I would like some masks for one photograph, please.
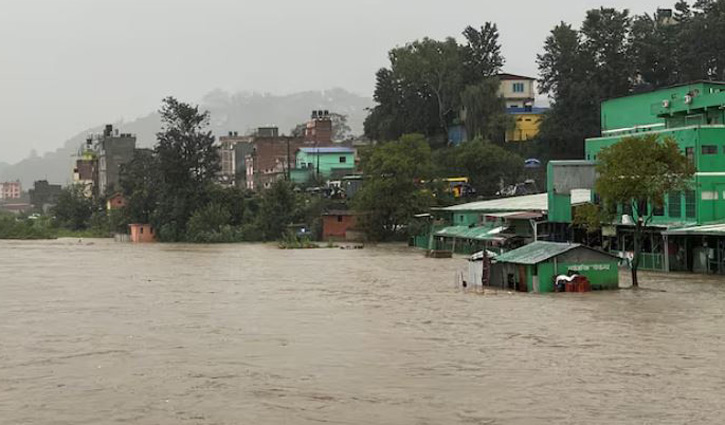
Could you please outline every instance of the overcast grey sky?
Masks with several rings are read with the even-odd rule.
[[[131,120],[157,109],[162,98],[170,94],[189,101],[199,101],[203,95],[217,87],[229,91],[248,90],[281,94],[297,91],[340,87],[368,96],[372,94],[375,70],[387,64],[386,52],[392,47],[423,36],[437,37],[458,36],[466,25],[479,26],[488,19],[499,24],[508,72],[536,75],[535,59],[549,30],[561,20],[579,25],[586,10],[602,5],[603,0],[517,1],[461,0],[203,0],[0,0],[0,162],[17,162],[35,148],[40,154],[59,147],[66,139],[84,129],[120,119]],[[671,6],[672,0],[609,0],[604,5],[630,9],[636,13],[653,11],[659,6]]]

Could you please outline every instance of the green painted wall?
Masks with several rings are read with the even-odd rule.
[[[601,126],[603,131],[655,124],[662,124],[666,120],[657,116],[661,108],[663,99],[675,102],[684,98],[685,94],[695,91],[706,94],[712,88],[719,88],[723,86],[716,83],[696,83],[688,85],[667,88],[651,92],[639,94],[608,100],[601,104]]]
[[[606,290],[617,289],[619,284],[619,273],[618,264],[616,258],[610,261],[587,263],[556,263],[552,260],[538,264],[536,268],[539,278],[539,288],[541,293],[549,293],[554,292],[554,280],[556,276],[566,273],[571,269],[582,275],[587,277],[595,290]],[[533,291],[533,278],[529,277],[528,282],[529,292]],[[530,273],[533,274],[533,268]]]
[[[316,171],[318,166],[320,174],[325,178],[329,178],[332,174],[333,169],[345,169],[353,171],[355,166],[354,153],[350,152],[334,153],[321,152],[319,155],[319,162],[317,153],[307,153],[299,150],[296,159],[298,169],[311,168]]]

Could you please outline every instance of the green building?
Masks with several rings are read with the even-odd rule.
[[[537,241],[512,251],[507,252],[494,258],[494,263],[491,269],[490,285],[496,287],[524,292],[531,292],[544,293],[554,292],[556,277],[569,272],[574,272],[587,278],[591,284],[593,290],[604,290],[617,289],[619,285],[619,259],[612,255],[578,244]]]
[[[725,83],[711,82],[696,82],[604,101],[601,110],[602,136],[585,140],[585,160],[579,162],[583,171],[572,172],[566,161],[550,163],[548,182],[550,209],[557,210],[566,200],[566,192],[574,187],[592,187],[594,166],[599,152],[626,137],[653,134],[663,138],[674,138],[684,154],[695,164],[696,174],[690,190],[666,194],[664,207],[653,210],[654,218],[645,238],[643,250],[644,269],[667,271],[690,271],[725,274],[725,234],[714,234],[711,225],[725,221]],[[602,247],[627,259],[633,249],[633,217],[631,205],[619,205],[616,221],[604,229]],[[558,222],[571,222],[570,217],[560,216]],[[701,233],[697,230],[702,226],[706,227]]]
[[[296,155],[296,167],[291,173],[292,180],[297,183],[305,183],[316,177],[319,179],[329,179],[343,176],[354,172],[355,166],[355,149],[347,147],[311,147],[299,149]]]

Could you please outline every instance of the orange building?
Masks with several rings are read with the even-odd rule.
[[[357,222],[356,215],[353,211],[332,211],[328,212],[323,215],[323,240],[327,241],[332,240],[345,240],[356,239],[353,235],[357,236],[358,232],[353,232],[352,229],[354,229]]]
[[[156,241],[155,234],[155,229],[149,224],[129,224],[130,236],[131,242],[136,243],[150,243]]]

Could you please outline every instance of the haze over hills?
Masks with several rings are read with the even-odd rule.
[[[279,127],[281,133],[287,133],[298,124],[307,121],[313,109],[323,109],[346,115],[353,134],[361,135],[367,107],[372,106],[372,99],[352,93],[340,88],[324,91],[308,91],[285,95],[262,94],[253,92],[231,93],[220,90],[215,90],[206,95],[199,104],[211,113],[210,128],[216,137],[225,135],[230,131],[237,131],[240,135],[253,131],[256,127],[272,125]],[[0,181],[20,179],[25,190],[31,187],[35,180],[46,179],[52,183],[63,184],[70,183],[72,166],[79,148],[89,134],[102,132],[105,122],[81,132],[67,140],[62,147],[41,156],[32,154],[27,158],[15,164],[0,163]],[[156,134],[160,129],[160,119],[157,111],[130,122],[110,122],[122,132],[137,134],[137,147],[152,147],[156,140]]]

